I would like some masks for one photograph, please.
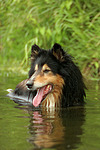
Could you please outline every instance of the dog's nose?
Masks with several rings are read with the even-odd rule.
[[[32,81],[28,81],[26,84],[27,88],[32,89],[33,83]]]

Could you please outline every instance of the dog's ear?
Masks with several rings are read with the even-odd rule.
[[[65,59],[65,53],[61,46],[59,44],[55,43],[53,46],[52,50],[52,54],[61,62],[63,62]]]
[[[31,49],[31,60],[34,60],[35,58],[41,50],[36,44],[34,44]]]

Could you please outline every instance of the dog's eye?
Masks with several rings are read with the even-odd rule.
[[[51,71],[48,69],[43,70],[44,73],[47,73]]]

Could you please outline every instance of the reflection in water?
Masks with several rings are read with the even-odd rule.
[[[41,117],[43,116],[37,111],[33,113],[33,119],[31,121],[30,132],[33,136],[34,138],[34,134],[35,132],[35,137],[34,141],[32,138],[31,141],[32,142],[39,147],[44,147],[46,148],[54,146],[56,144],[60,144],[63,139],[64,134],[63,129],[62,123],[60,122],[58,118],[57,117],[55,124],[56,122],[57,126],[55,129],[53,125],[53,120],[47,120]],[[34,133],[33,131],[34,129]]]
[[[84,122],[84,108],[67,108],[69,109],[61,110],[50,111],[45,110],[37,111],[29,111],[31,118],[29,128],[31,134],[31,138],[29,139],[29,143],[30,142],[36,146],[38,148],[48,148],[55,147],[55,145],[57,149],[71,149],[77,147],[77,144],[79,144],[81,140],[80,139],[80,135],[82,135],[82,126]]]
[[[85,107],[76,107],[56,110],[49,111],[42,109],[44,110],[34,110],[34,108],[29,107],[28,104],[22,103],[24,102],[19,101],[19,104],[26,105],[21,107],[15,104],[7,98],[3,97],[8,93],[4,90],[11,87],[14,89],[16,84],[20,81],[21,81],[23,77],[15,77],[15,74],[11,75],[11,77],[4,77],[0,76],[1,81],[0,79],[1,84],[0,89],[0,144],[0,149],[4,150],[5,149],[9,150],[13,149],[24,150],[41,150],[51,150],[52,148],[56,150],[84,150],[88,148],[90,150],[99,150],[100,148],[100,82],[96,81],[87,82],[87,99]],[[16,109],[16,107],[20,109],[24,110],[20,110]],[[17,102],[18,104],[18,99]]]

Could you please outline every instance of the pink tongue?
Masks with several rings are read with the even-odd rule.
[[[42,100],[44,95],[48,93],[50,91],[51,87],[47,88],[47,86],[45,86],[37,90],[37,93],[33,100],[33,105],[36,107],[40,104]]]

